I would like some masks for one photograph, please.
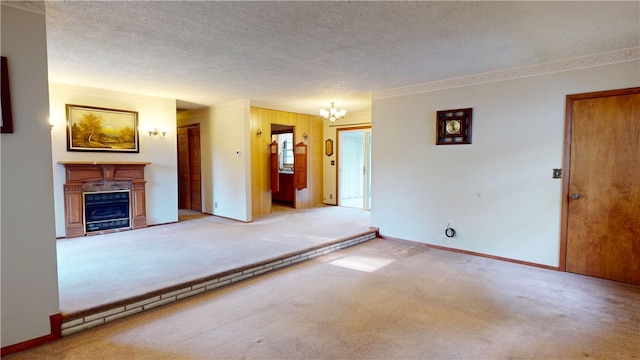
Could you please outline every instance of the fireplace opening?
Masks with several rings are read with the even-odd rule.
[[[118,190],[115,191],[84,192],[84,199],[85,229],[87,233],[106,230],[126,228],[130,228],[130,190]]]

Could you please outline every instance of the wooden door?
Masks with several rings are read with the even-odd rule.
[[[602,278],[631,283],[640,284],[640,88],[615,91],[574,95],[567,96],[567,143],[570,153],[565,155],[565,170],[569,164],[569,173],[565,183],[566,202],[562,212],[566,214],[566,263],[566,271]]]
[[[202,208],[201,177],[201,161],[200,138],[200,131],[199,126],[178,127],[178,173],[179,179],[178,183],[179,191],[179,208],[184,209],[188,209],[201,212]]]
[[[279,185],[279,161],[278,157],[279,153],[278,146],[278,141],[273,141],[270,145],[270,171],[271,187],[272,195],[280,190]]]
[[[301,190],[307,188],[307,145],[302,142],[299,143],[294,146],[294,172],[293,185],[296,190]]]

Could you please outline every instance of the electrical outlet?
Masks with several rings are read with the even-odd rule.
[[[554,168],[552,178],[555,179],[561,179],[562,177],[562,169],[560,168]]]
[[[329,196],[329,199],[333,199],[333,195],[331,193]]]
[[[218,207],[217,202],[214,202],[214,208],[217,208]]]

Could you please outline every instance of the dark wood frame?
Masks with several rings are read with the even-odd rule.
[[[333,147],[334,143],[332,139],[327,139],[325,142],[325,155],[328,156],[332,156],[334,153]]]
[[[80,151],[103,152],[116,152],[139,153],[138,112],[89,106],[66,104],[67,130],[67,151]],[[123,118],[117,120],[117,122],[131,122],[125,125],[132,127],[134,131],[134,139],[132,143],[133,148],[112,148],[105,144],[99,143],[104,146],[73,146],[73,124],[76,120],[73,116],[72,112],[77,112],[75,111],[92,113],[98,116],[109,116],[111,117],[118,116]],[[119,128],[126,126],[120,124]],[[131,120],[126,118],[131,116]],[[112,123],[115,120],[111,119]]]
[[[8,70],[8,62],[6,57],[2,56],[1,59],[1,79],[0,92],[2,111],[2,125],[0,128],[0,133],[14,133],[13,125],[12,110],[11,104],[10,85]]]
[[[464,109],[459,109],[436,111],[436,145],[447,145],[472,144],[472,108],[466,108]],[[446,123],[452,120],[456,120],[460,121],[460,134],[451,135],[446,133]]]

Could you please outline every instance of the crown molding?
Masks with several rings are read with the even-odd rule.
[[[425,83],[382,90],[373,92],[372,99],[380,99],[414,94],[433,91],[467,86],[529,77],[587,68],[632,61],[640,59],[640,47],[633,47],[624,49],[581,57],[504,70],[448,79]]]

